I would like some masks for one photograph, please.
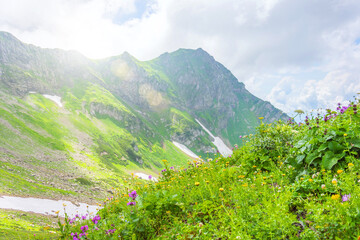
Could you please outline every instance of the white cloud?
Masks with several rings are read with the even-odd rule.
[[[317,1],[307,0],[196,0],[155,0],[151,1],[135,0],[79,0],[75,1],[65,0],[0,0],[0,29],[11,32],[23,41],[46,47],[54,47],[78,50],[88,56],[96,58],[120,54],[126,50],[141,60],[151,59],[166,51],[173,51],[179,48],[195,48],[202,47],[232,71],[239,80],[244,82],[249,90],[256,95],[270,101],[281,109],[290,112],[297,108],[308,109],[315,107],[328,107],[336,99],[347,99],[359,90],[360,73],[357,69],[360,63],[360,51],[355,42],[360,36],[360,4],[358,0],[321,0]],[[137,14],[138,18],[126,18],[139,11],[138,4],[147,5],[147,11]]]

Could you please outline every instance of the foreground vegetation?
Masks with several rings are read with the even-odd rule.
[[[106,199],[103,209],[94,217],[84,220],[80,217],[73,219],[67,219],[59,223],[62,239],[287,239],[357,239],[360,235],[360,182],[358,173],[360,168],[359,156],[360,150],[360,117],[357,111],[359,100],[355,100],[347,106],[339,105],[336,111],[327,110],[324,116],[319,114],[307,117],[304,124],[296,124],[292,121],[285,123],[279,122],[271,124],[261,123],[255,135],[241,136],[243,146],[234,150],[233,156],[226,158],[215,156],[215,158],[190,162],[186,168],[174,168],[165,160],[161,179],[157,182],[149,181],[145,182],[132,178],[110,198]]]

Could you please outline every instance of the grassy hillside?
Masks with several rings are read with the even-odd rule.
[[[144,182],[133,178],[117,190],[115,194],[104,202],[104,207],[95,218],[86,220],[74,219],[75,224],[70,224],[67,218],[60,229],[63,239],[357,239],[360,234],[360,192],[359,177],[360,163],[359,159],[360,151],[360,116],[358,112],[359,99],[356,99],[347,106],[339,106],[336,111],[329,110],[323,115],[308,116],[304,124],[296,124],[292,121],[269,124],[261,123],[256,133],[242,137],[244,145],[236,150],[230,158],[214,157],[211,161],[189,161],[186,167],[175,167],[167,161],[163,160],[164,168],[160,182]]]
[[[124,177],[135,171],[145,172],[155,175],[159,172],[162,159],[171,159],[173,164],[180,165],[186,163],[189,158],[158,132],[144,123],[137,121],[135,114],[110,93],[101,87],[90,84],[83,92],[67,91],[62,101],[65,107],[61,108],[52,101],[39,94],[30,94],[23,98],[15,97],[1,92],[0,111],[1,115],[0,128],[0,139],[1,153],[0,169],[1,175],[0,194],[41,196],[51,198],[63,196],[81,201],[91,198],[102,199],[106,193],[95,189],[100,189],[104,190],[121,185]],[[130,125],[138,124],[141,131],[131,131]],[[158,137],[148,136],[146,130],[150,131]],[[98,109],[97,104],[103,106]]]

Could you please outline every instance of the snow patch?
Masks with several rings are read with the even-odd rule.
[[[200,126],[215,140],[211,142],[217,147],[217,148],[221,155],[226,156],[226,157],[231,155],[233,153],[231,149],[226,146],[226,145],[220,137],[216,137],[202,124],[201,123],[199,120],[195,119]]]
[[[149,178],[150,175],[149,175],[142,173],[134,173],[134,175],[139,177],[141,179],[155,181],[157,181],[157,178],[153,177],[150,179]]]
[[[64,207],[68,216],[73,217],[77,214],[84,215],[88,213],[92,216],[96,214],[99,208],[97,206],[85,204],[86,203],[80,203],[75,205],[69,201],[58,200],[60,201],[47,199],[31,198],[27,198],[7,196],[0,196],[0,209],[11,209],[50,215],[58,215],[54,212],[59,210],[59,216],[65,217]]]
[[[44,97],[53,101],[60,107],[64,106],[63,105],[61,102],[61,97],[55,95],[51,95],[43,94]]]
[[[178,148],[186,154],[190,156],[191,157],[195,158],[199,158],[199,157],[184,145],[180,143],[173,141],[172,143]]]

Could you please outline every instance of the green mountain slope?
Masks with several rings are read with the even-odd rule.
[[[0,32],[0,169],[2,175],[0,185],[0,193],[39,195],[53,197],[65,195],[74,196],[79,199],[91,196],[102,197],[100,189],[109,189],[126,181],[122,178],[132,172],[145,172],[149,174],[159,173],[162,159],[167,159],[171,165],[184,165],[190,157],[175,146],[172,142],[179,142],[195,153],[204,157],[213,157],[216,150],[212,137],[197,123],[197,119],[216,136],[220,137],[230,147],[238,142],[239,135],[251,133],[259,122],[258,117],[264,117],[267,122],[287,117],[280,110],[250,94],[227,69],[202,49],[192,50],[181,49],[172,53],[166,53],[151,61],[139,61],[127,53],[117,56],[99,60],[90,60],[76,52],[56,49],[44,49],[23,43],[8,33]],[[62,106],[58,106],[55,102],[46,98],[44,94],[60,96]]]

